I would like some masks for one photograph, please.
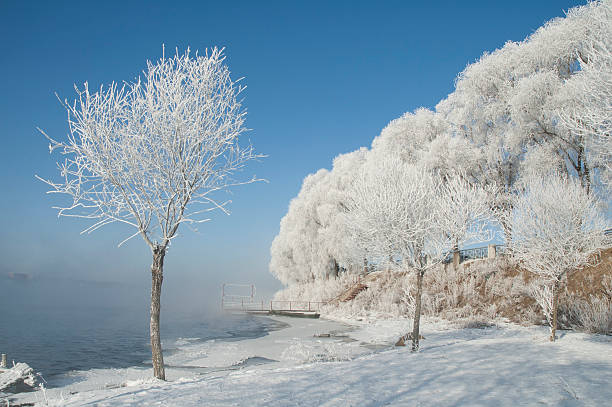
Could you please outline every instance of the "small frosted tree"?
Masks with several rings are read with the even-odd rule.
[[[60,181],[43,180],[52,188],[50,192],[68,195],[72,199],[68,205],[57,208],[60,216],[85,218],[94,222],[84,232],[90,232],[112,223],[121,223],[134,228],[135,232],[119,244],[140,235],[151,249],[153,260],[151,268],[152,278],[150,328],[153,367],[155,377],[166,380],[160,338],[160,304],[164,259],[168,248],[183,223],[194,224],[208,220],[202,214],[215,209],[226,211],[227,202],[219,201],[213,196],[214,192],[256,180],[238,181],[232,176],[249,161],[258,157],[250,145],[243,148],[237,143],[245,130],[244,124],[246,113],[237,99],[243,88],[231,78],[221,50],[215,48],[203,55],[190,56],[189,50],[172,58],[163,58],[156,63],[148,62],[144,78],[120,87],[114,83],[91,93],[86,82],[82,90],[76,89],[79,98],[73,103],[63,102],[68,112],[69,134],[66,141],[57,141],[49,137],[51,151],[59,149],[66,159],[57,165],[62,177]]]
[[[482,233],[488,208],[486,195],[470,187],[459,176],[445,180],[426,171],[422,168],[407,163],[392,155],[383,161],[371,162],[362,169],[348,195],[347,206],[347,221],[354,230],[353,237],[371,252],[385,259],[392,255],[398,256],[405,271],[415,271],[417,280],[412,338],[412,351],[419,350],[419,340],[423,277],[428,270],[440,263],[455,242]]]
[[[513,257],[523,268],[539,277],[542,284],[538,289],[541,305],[548,316],[551,331],[550,340],[554,342],[557,325],[557,314],[559,294],[569,275],[597,262],[599,251],[610,244],[604,233],[606,223],[601,208],[601,204],[593,194],[588,194],[577,179],[554,175],[545,178],[533,176],[526,180],[525,191],[516,199],[508,220],[512,225],[512,236],[511,245]]]

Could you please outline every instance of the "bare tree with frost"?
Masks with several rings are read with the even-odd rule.
[[[557,314],[559,294],[565,284],[569,275],[597,262],[599,251],[610,244],[604,233],[606,226],[605,218],[602,212],[601,204],[593,194],[588,194],[577,179],[553,174],[545,178],[533,176],[527,180],[524,193],[517,197],[508,220],[512,225],[512,237],[511,244],[513,256],[524,269],[538,276],[542,282],[539,301],[545,313],[549,314],[549,322],[551,329],[550,341],[554,341],[557,327]]]
[[[415,308],[412,337],[412,351],[418,350],[419,343],[422,288],[424,274],[430,269],[441,262],[456,240],[462,241],[472,235],[482,233],[488,206],[483,194],[469,188],[460,177],[455,177],[443,182],[442,178],[433,175],[422,168],[409,164],[393,155],[384,160],[371,162],[362,169],[349,193],[347,220],[353,227],[353,238],[382,258],[386,258],[390,255],[397,255],[401,260],[402,267],[407,271],[415,270],[417,280]]]
[[[250,145],[243,148],[239,144],[239,138],[245,131],[244,123],[246,114],[238,97],[244,88],[231,79],[222,50],[215,48],[203,55],[190,56],[189,50],[172,58],[163,57],[156,63],[148,62],[144,77],[120,87],[116,83],[92,93],[86,82],[82,90],[75,87],[78,97],[72,104],[64,102],[68,114],[69,134],[66,141],[57,141],[48,136],[51,151],[60,150],[65,159],[57,165],[62,177],[60,181],[43,180],[52,188],[50,192],[68,195],[72,199],[68,205],[58,207],[59,215],[89,219],[94,223],[83,231],[88,233],[111,223],[121,223],[134,227],[134,233],[120,244],[136,236],[142,237],[151,250],[153,259],[151,270],[152,278],[150,331],[154,376],[165,381],[165,374],[160,337],[160,304],[164,259],[169,246],[182,224],[196,224],[208,220],[204,214],[217,208],[227,213],[227,201],[218,201],[213,193],[241,184],[253,182],[256,178],[240,181],[233,177],[249,161],[258,157]]]

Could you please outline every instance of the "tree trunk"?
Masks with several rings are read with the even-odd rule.
[[[585,188],[587,194],[590,194],[591,188],[591,183],[590,170],[586,162],[584,165],[584,181],[586,184]]]
[[[512,229],[512,227],[511,223],[504,218],[502,216],[502,218],[500,222],[504,235],[505,244],[508,251],[511,249]]]
[[[553,284],[553,297],[552,312],[551,331],[550,342],[554,342],[556,338],[557,323],[558,309],[558,300],[560,288],[558,281]]]
[[[334,260],[333,258],[333,267],[332,271],[334,279],[335,278],[337,278],[339,274],[339,270],[340,268],[338,263],[335,258]]]
[[[421,308],[422,290],[422,286],[424,271],[418,270],[417,273],[417,288],[416,301],[414,315],[412,337],[412,351],[418,351],[419,347],[420,325]]]
[[[163,265],[165,254],[165,247],[161,246],[156,246],[153,251],[153,262],[151,267],[152,279],[151,299],[150,318],[150,335],[154,376],[159,379],[165,380],[165,374],[162,350],[160,336],[160,309],[161,291],[163,279]]]
[[[588,195],[590,187],[590,183],[588,179],[588,168],[585,161],[586,161],[584,153],[584,149],[581,142],[581,146],[577,148],[577,158],[574,167],[578,174],[582,187],[586,189]]]

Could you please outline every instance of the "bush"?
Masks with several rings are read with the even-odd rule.
[[[612,334],[612,278],[608,276],[602,280],[602,289],[600,295],[595,295],[591,294],[588,299],[579,298],[575,295],[570,294],[566,296],[565,301],[560,308],[561,317],[560,319],[564,327],[572,328],[573,329],[590,333],[608,334]]]
[[[303,364],[308,363],[328,362],[347,361],[351,360],[350,347],[334,343],[323,343],[311,344],[297,341],[282,352],[280,360]]]

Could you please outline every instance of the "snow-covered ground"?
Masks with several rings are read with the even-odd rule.
[[[529,405],[594,406],[609,405],[612,396],[612,337],[561,331],[558,342],[548,343],[548,329],[541,327],[523,327],[500,323],[497,327],[477,328],[459,328],[445,321],[427,321],[421,326],[424,337],[421,352],[411,353],[409,348],[392,348],[399,335],[409,330],[411,322],[407,320],[360,322],[352,331],[338,322],[282,318],[292,326],[261,338],[225,343],[209,343],[207,349],[185,342],[185,350],[167,358],[168,370],[170,382],[153,381],[149,370],[92,372],[82,381],[62,388],[47,390],[46,397],[40,392],[21,396],[18,401],[38,400],[42,405],[81,406],[342,406],[410,406],[414,405],[471,406]],[[225,366],[243,361],[242,368],[207,371],[190,370],[184,366]],[[249,364],[245,360],[265,360],[260,358],[280,361],[275,363]],[[330,338],[315,338],[313,334],[338,333]]]

